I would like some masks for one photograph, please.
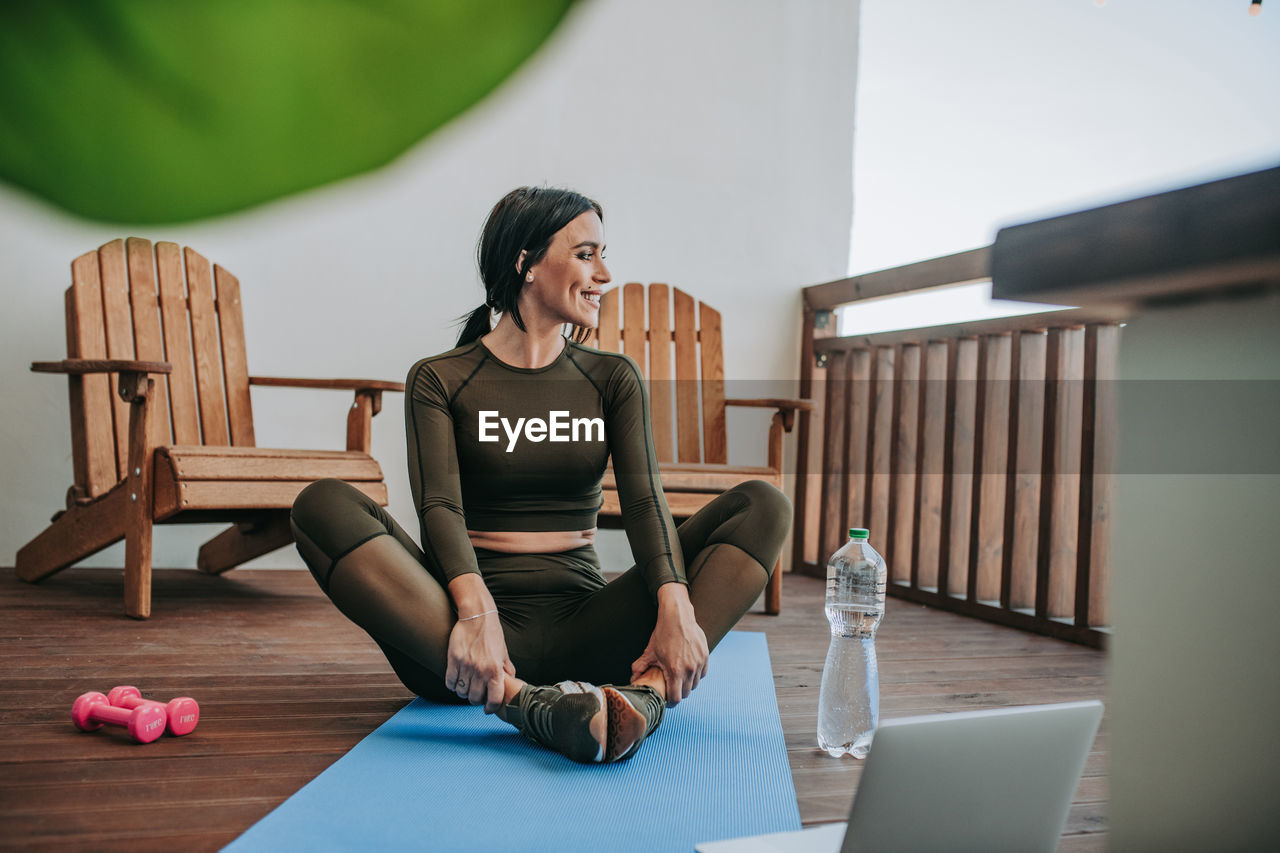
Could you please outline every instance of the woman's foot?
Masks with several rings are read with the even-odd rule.
[[[629,758],[637,751],[642,741],[656,729],[662,720],[665,704],[661,696],[652,687],[639,685],[614,686],[606,685],[601,688],[606,700],[608,711],[607,739],[605,747],[606,761],[617,761]]]
[[[631,757],[644,739],[656,728],[662,717],[664,703],[653,688],[633,686],[600,688],[585,682],[565,681],[551,687],[523,686],[511,702],[501,709],[499,716],[536,742],[581,763],[607,763]]]
[[[533,741],[581,763],[596,763],[605,760],[608,718],[605,710],[606,700],[601,689],[587,683],[566,681],[553,686],[523,685],[511,701],[500,709],[499,716]]]

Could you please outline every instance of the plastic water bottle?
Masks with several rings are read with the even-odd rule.
[[[884,614],[887,570],[884,560],[868,543],[868,529],[849,529],[850,541],[833,554],[827,564],[826,616],[830,624],[831,640],[823,671],[819,698],[818,745],[834,758],[850,753],[856,758],[866,758],[878,721],[879,692],[875,634]]]

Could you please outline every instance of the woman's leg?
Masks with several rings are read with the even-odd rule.
[[[727,490],[677,527],[696,619],[712,650],[757,600],[768,581],[792,521],[792,505],[784,493],[765,481],[751,480]],[[556,641],[548,662],[568,678],[579,678],[600,683],[626,683],[631,680],[630,664],[644,652],[656,623],[657,608],[637,567],[632,568],[589,597],[584,605],[556,626]],[[663,692],[662,678],[650,675],[637,680]]]
[[[299,551],[324,591],[347,617],[363,628],[380,645],[400,680],[418,695],[441,702],[465,703],[444,686],[449,638],[457,619],[441,573],[381,507],[345,482],[324,479],[305,488],[295,502],[291,519]],[[529,688],[523,680],[506,676],[503,707],[498,714],[548,747],[580,761],[601,761],[607,756],[607,721],[603,694],[570,693],[556,688]],[[530,701],[535,690],[541,701]]]
[[[322,588],[343,614],[362,628],[379,644],[400,680],[416,694],[435,701],[459,703],[464,701],[445,688],[443,681],[450,633],[457,617],[441,578],[414,542],[381,506],[347,483],[333,478],[315,482],[301,492],[294,504],[291,519],[298,550]]]
[[[600,749],[594,758],[565,753],[580,760],[610,761],[629,758],[658,726],[664,714],[665,680],[658,666],[632,679],[630,666],[643,652],[656,625],[657,607],[639,570],[633,566],[627,573],[560,612],[547,613],[551,638],[542,671],[553,678],[582,679],[604,686],[585,685],[596,697],[567,697],[607,711],[607,724],[596,740]],[[722,494],[677,528],[695,617],[713,649],[764,590],[791,522],[791,503],[776,487],[759,480],[741,484]],[[525,693],[518,699],[549,714],[564,701],[553,695]],[[587,747],[594,745],[584,737],[581,742]],[[582,732],[583,721],[572,723]]]

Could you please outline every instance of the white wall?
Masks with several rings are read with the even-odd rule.
[[[1113,0],[1102,5],[1086,0],[1063,2],[919,0],[861,0],[859,19],[861,43],[856,112],[855,211],[849,271],[850,276],[989,245],[1000,227],[1138,197],[1263,168],[1280,162],[1280,54],[1280,14],[1271,2],[1265,15],[1249,16],[1249,0]],[[990,282],[916,295],[899,304],[884,299],[838,310],[839,334],[864,334],[1022,313],[1023,303],[989,300]]]
[[[991,244],[999,227],[1142,196],[1270,166],[1280,160],[1280,72],[1280,5],[1268,1],[1264,15],[1249,16],[1249,0],[1135,0],[1032,2],[1025,0],[863,0],[859,9],[863,44],[857,96],[856,213],[849,273],[863,273]]]
[[[473,262],[474,244],[488,207],[514,185],[569,185],[602,201],[614,281],[665,281],[687,289],[724,312],[728,379],[793,380],[798,374],[799,287],[843,276],[848,254],[852,204],[851,162],[858,0],[645,2],[598,0],[580,5],[540,53],[485,102],[381,171],[217,221],[174,227],[110,226],[77,221],[9,187],[0,186],[0,270],[6,293],[0,335],[0,387],[9,410],[0,425],[0,564],[12,566],[15,552],[62,506],[71,471],[65,379],[27,373],[28,362],[64,357],[62,295],[71,258],[121,235],[189,244],[242,279],[251,374],[401,379],[415,359],[451,348],[457,333],[450,321],[484,301]],[[345,437],[346,393],[257,388],[253,391],[258,445],[341,448]],[[417,530],[405,472],[403,417],[399,395],[388,395],[385,411],[375,421],[373,453],[383,466],[391,491],[391,511],[416,538]],[[217,529],[158,528],[154,564],[161,567],[193,566],[197,545]],[[762,463],[767,412],[730,435],[730,461]],[[620,532],[609,531],[599,546],[606,566],[626,567],[630,556]],[[261,558],[255,565],[301,566],[291,549]],[[88,564],[122,566],[122,548],[115,545]]]

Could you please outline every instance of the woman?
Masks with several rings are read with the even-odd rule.
[[[597,203],[567,189],[519,188],[500,200],[487,219],[477,253],[487,301],[472,313],[453,350],[415,363],[406,380],[406,419],[410,479],[421,524],[421,548],[375,503],[341,480],[319,480],[300,493],[291,513],[298,549],[321,586],[342,612],[372,635],[407,688],[430,701],[479,703],[541,744],[583,763],[629,758],[661,721],[664,709],[686,698],[706,673],[709,652],[756,600],[769,578],[790,522],[791,504],[778,489],[762,481],[746,482],[721,495],[676,528],[660,487],[645,386],[632,359],[581,345],[597,324],[600,294],[611,278],[603,258],[602,210]],[[607,584],[593,547],[603,472],[611,456],[625,528],[637,565]]]

